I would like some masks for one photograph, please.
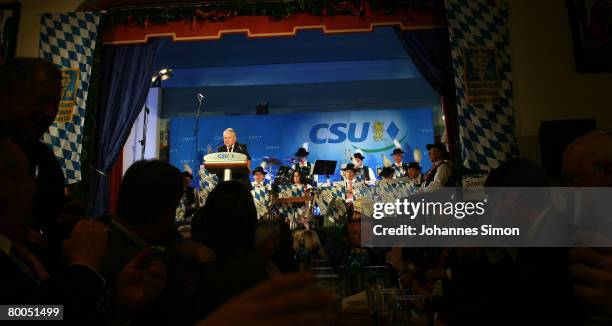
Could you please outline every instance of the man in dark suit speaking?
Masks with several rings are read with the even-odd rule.
[[[224,145],[217,148],[217,152],[234,152],[243,154],[247,156],[249,172],[248,174],[234,173],[232,175],[232,179],[244,184],[250,188],[251,190],[251,186],[249,176],[250,170],[251,158],[248,152],[247,145],[236,142],[237,136],[235,131],[231,128],[227,128],[223,133],[223,141]]]

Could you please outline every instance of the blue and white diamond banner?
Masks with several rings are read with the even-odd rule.
[[[338,224],[342,225],[346,222],[347,214],[347,208],[343,200],[336,198],[331,201],[325,214],[324,222],[324,226],[338,225]]]
[[[198,197],[200,206],[204,206],[208,195],[214,188],[218,183],[218,177],[214,174],[211,173],[204,168],[204,165],[200,165],[199,174],[200,179],[199,182],[199,186]]]
[[[515,117],[513,109],[513,94],[509,42],[507,0],[446,0],[446,5],[455,81],[458,110],[459,129],[462,152],[463,164],[468,168],[478,170],[488,170],[496,167],[513,156],[518,155],[518,150],[515,135]],[[465,57],[475,49],[481,49],[480,54],[481,59],[491,55],[491,51],[485,51],[492,49],[497,57],[497,73],[499,92],[498,96],[487,95],[493,100],[488,103],[469,103],[468,98],[464,67],[470,58]]]
[[[360,198],[364,197],[368,198],[372,198],[374,193],[374,187],[364,182],[356,182],[353,187],[353,190],[355,198]]]
[[[81,162],[80,158],[87,97],[93,57],[99,25],[100,14],[88,12],[74,12],[72,13],[61,13],[43,14],[41,18],[41,29],[39,53],[40,57],[58,66],[62,71],[62,95],[58,114],[55,121],[43,137],[43,141],[50,146],[59,161],[64,172],[66,183],[71,184],[81,180]]]
[[[322,214],[326,216],[328,208],[332,201],[337,200],[345,201],[346,195],[346,188],[340,184],[335,184],[331,186],[328,185],[319,187],[318,195],[314,198]]]
[[[257,211],[258,215],[258,219],[264,219],[267,215],[269,210],[268,209],[271,200],[270,195],[269,189],[263,185],[259,187],[254,187],[251,191]]]
[[[305,190],[303,185],[298,185],[292,184],[290,185],[279,185],[278,188],[278,193],[279,191],[278,197],[281,198],[286,198],[301,197],[305,195]]]
[[[406,198],[416,192],[416,189],[411,187],[409,183],[405,181],[396,181],[391,183],[380,181],[378,181],[374,190],[374,197],[379,198],[384,202],[393,202],[398,199]]]

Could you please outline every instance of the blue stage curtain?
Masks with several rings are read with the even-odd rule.
[[[95,191],[92,192],[92,217],[108,213],[109,191],[109,184],[108,175],[113,167],[130,133],[133,124],[144,106],[151,84],[151,79],[154,73],[153,64],[161,44],[161,39],[151,39],[145,44],[120,46],[109,46],[104,48],[101,73],[102,77],[102,88],[98,102],[99,109],[96,113],[96,141],[97,149]]]
[[[406,51],[421,74],[429,83],[431,87],[441,95],[448,98],[455,98],[455,93],[454,78],[448,28],[441,28],[418,30],[403,31],[396,27],[395,31]]]
[[[448,29],[446,27],[442,28],[402,31],[399,27],[395,27],[395,31],[404,48],[423,77],[427,80],[431,87],[441,95],[443,103],[442,107],[444,112],[450,153],[455,155],[458,144],[457,113],[453,67]]]

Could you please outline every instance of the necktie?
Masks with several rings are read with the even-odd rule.
[[[233,152],[233,146],[229,146],[228,148],[228,152]]]

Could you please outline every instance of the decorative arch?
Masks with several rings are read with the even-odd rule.
[[[115,0],[98,0],[88,2],[81,6],[84,10],[97,9],[107,10],[102,42],[107,45],[142,44],[155,37],[170,37],[175,41],[191,41],[214,40],[221,38],[224,34],[245,33],[249,38],[294,36],[299,30],[319,29],[327,34],[369,32],[378,26],[397,26],[403,30],[442,28],[447,26],[444,13],[443,5],[433,5],[435,1],[427,0],[374,1],[364,0],[341,1],[337,0],[322,1],[318,0],[288,2],[284,1],[246,1],[237,5],[235,1],[206,1],[196,4],[180,1],[169,4],[165,1],[146,1],[146,7],[142,0],[129,1],[130,6]]]

